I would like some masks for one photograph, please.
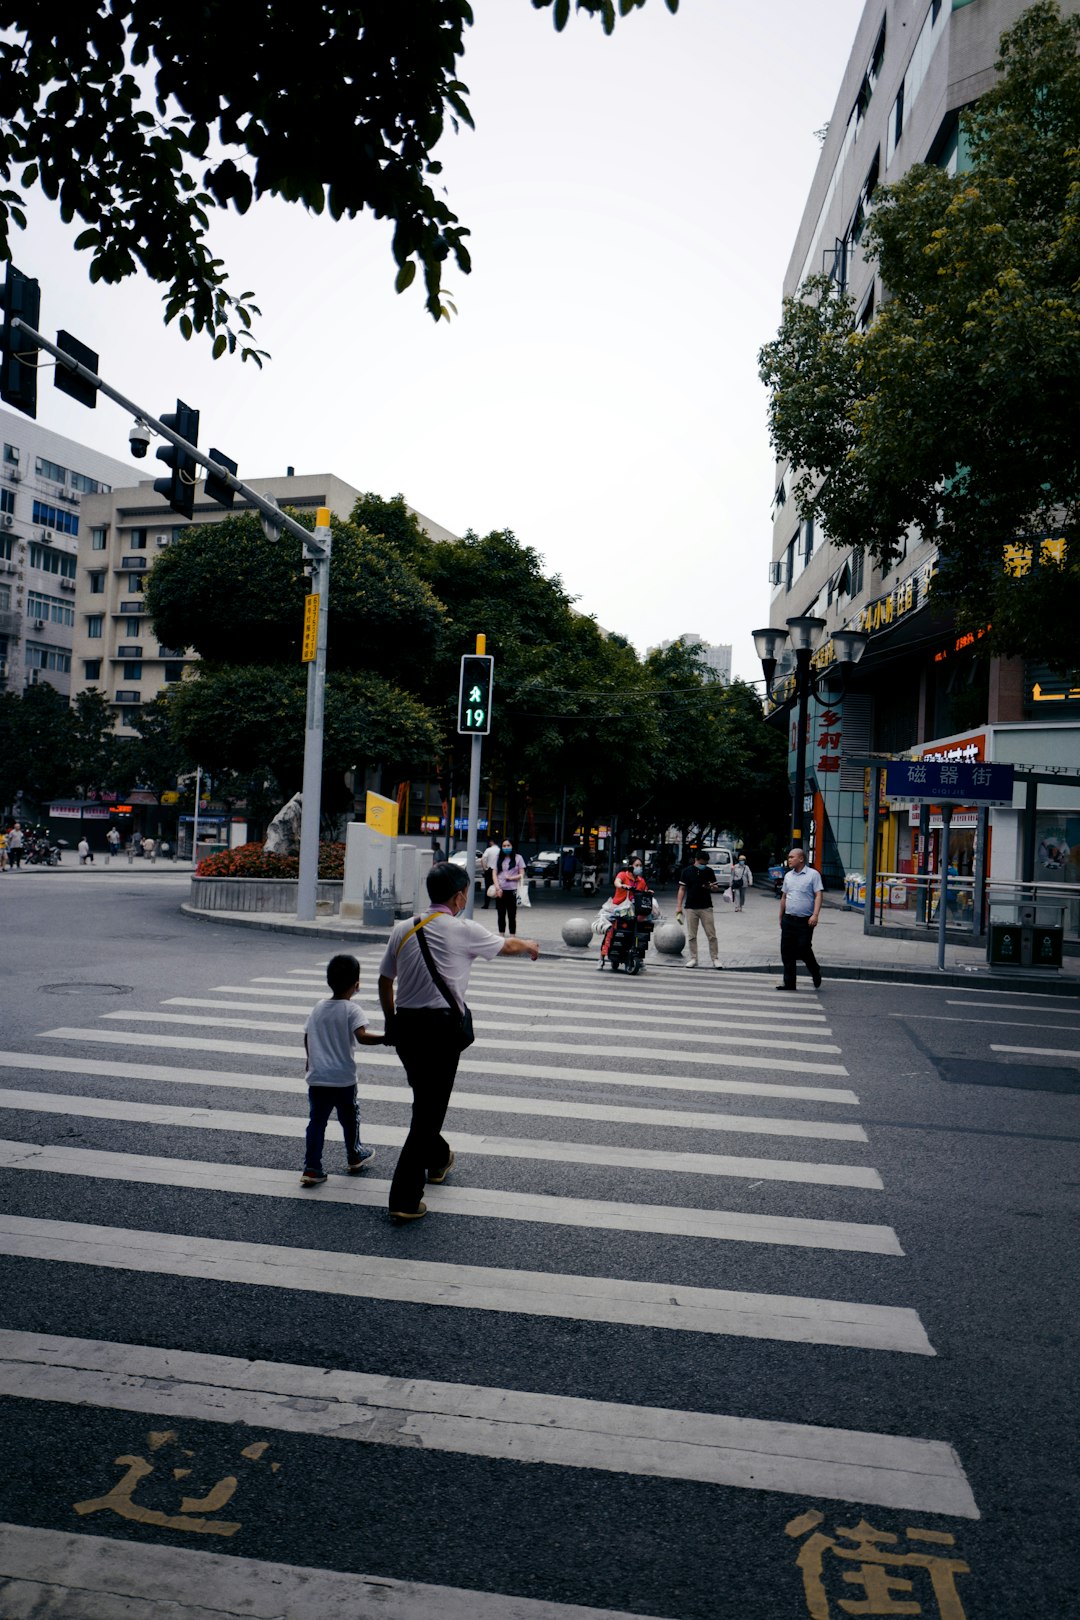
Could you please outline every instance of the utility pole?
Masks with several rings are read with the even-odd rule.
[[[471,744],[466,866],[469,878],[468,894],[465,915],[471,919],[474,911],[475,889],[475,867],[480,797],[480,777],[482,737],[490,732],[493,679],[493,658],[486,655],[486,635],[477,634],[475,654],[462,656],[460,667],[458,733],[471,735]]]

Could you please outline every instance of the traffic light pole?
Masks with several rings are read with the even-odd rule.
[[[313,537],[322,545],[321,553],[313,559],[311,591],[318,596],[318,609],[315,657],[308,664],[308,674],[303,779],[302,791],[303,805],[296,914],[298,921],[313,921],[316,916],[324,721],[328,605],[331,545],[330,513],[328,508],[319,508]]]
[[[466,869],[469,876],[468,896],[464,915],[470,919],[474,916],[475,890],[475,877],[480,794],[482,733],[472,732],[471,742],[466,859]],[[476,655],[486,657],[486,636],[480,632],[476,639]]]
[[[61,366],[99,391],[164,439],[183,451],[229,489],[241,495],[245,502],[253,506],[279,529],[283,528],[310,547],[312,534],[280,509],[275,502],[259,494],[234,476],[228,469],[182,437],[171,427],[113,388],[94,372],[16,316],[12,321],[12,328],[25,332],[35,346],[51,354]]]
[[[303,781],[303,807],[297,913],[299,920],[315,920],[321,790],[326,652],[326,635],[331,539],[329,509],[320,507],[314,534],[279,508],[275,501],[257,493],[220,462],[209,457],[166,424],[110,386],[90,368],[53,343],[19,317],[12,318],[11,329],[24,331],[35,346],[52,355],[58,364],[113,401],[204,468],[212,477],[261,513],[276,531],[284,530],[301,541],[305,556],[313,565],[313,588],[320,596],[316,658],[309,669]]]

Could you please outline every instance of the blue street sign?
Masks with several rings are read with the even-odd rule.
[[[1013,799],[1013,765],[931,761],[891,761],[885,768],[885,794],[888,799],[912,803],[968,803],[1011,806]]]

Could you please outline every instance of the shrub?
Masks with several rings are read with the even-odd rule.
[[[251,842],[205,858],[198,864],[195,875],[202,877],[297,879],[299,870],[299,856],[267,853],[260,842]],[[342,880],[344,875],[345,844],[341,842],[321,842],[319,848],[318,877],[324,880]]]

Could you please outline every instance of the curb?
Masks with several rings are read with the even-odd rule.
[[[1040,977],[995,973],[984,963],[967,968],[950,967],[942,971],[898,964],[878,966],[838,963],[827,968],[824,981],[849,980],[871,983],[903,981],[915,984],[970,988],[974,983],[993,989],[1029,992],[1037,987],[1041,995],[1056,997],[1080,997],[1080,981],[1051,980]],[[357,943],[386,944],[390,930],[359,926],[347,930],[299,922],[262,920],[256,916],[247,917],[199,910],[184,901],[179,910],[186,916],[201,922],[321,939],[352,940]],[[730,967],[733,973],[777,974],[782,970],[778,960],[739,963]],[[587,947],[572,948],[544,947],[545,960],[579,961],[587,959]],[[657,961],[656,966],[680,967],[681,957],[668,962]]]

